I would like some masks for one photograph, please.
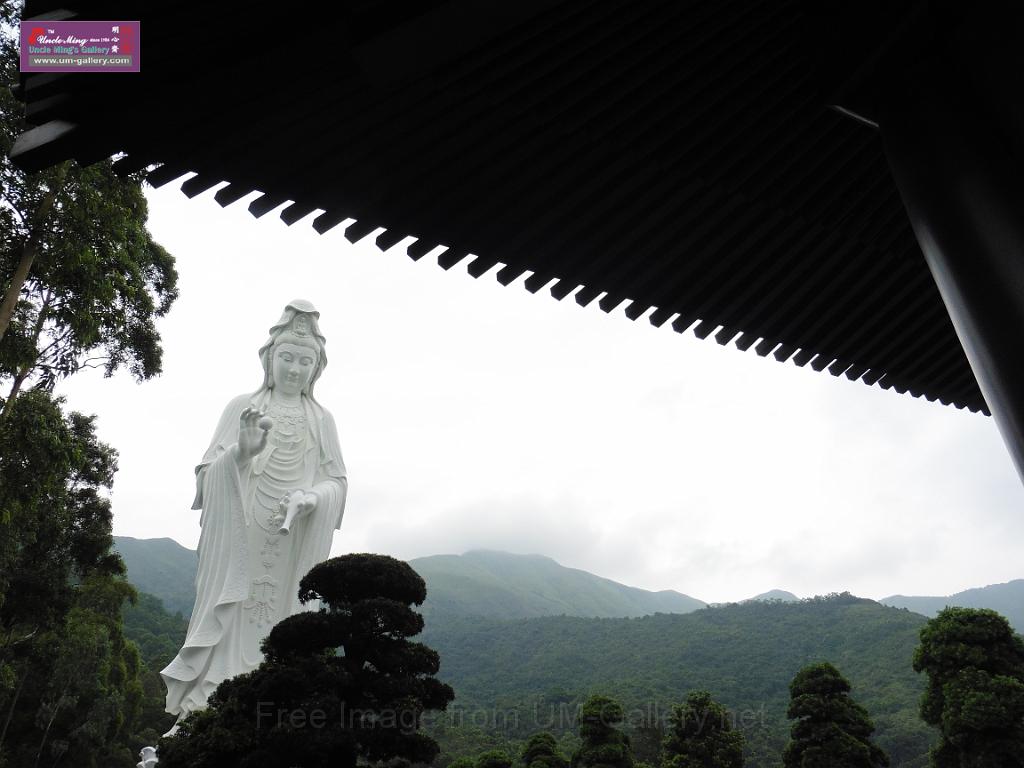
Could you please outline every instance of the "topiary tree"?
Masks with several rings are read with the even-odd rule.
[[[454,696],[451,688],[435,679],[440,659],[432,649],[407,639],[423,630],[423,618],[409,606],[422,604],[426,594],[425,582],[408,564],[383,555],[355,554],[331,559],[314,567],[300,582],[299,598],[305,603],[321,600],[321,610],[294,615],[277,624],[262,645],[267,659],[254,671],[223,682],[212,695],[207,709],[189,716],[175,736],[160,741],[160,768],[241,766],[354,768],[355,764],[395,761],[430,763],[438,754],[438,744],[418,730],[424,710],[444,710]]]
[[[614,699],[601,695],[593,695],[586,700],[580,708],[579,719],[579,732],[582,743],[571,757],[571,768],[635,768],[629,737],[615,727],[624,720],[622,705]]]
[[[559,752],[557,742],[553,735],[547,732],[543,732],[532,735],[525,745],[521,754],[522,761],[527,768],[567,768],[568,762],[563,755]]]
[[[732,729],[728,710],[713,700],[709,691],[702,690],[689,693],[684,704],[674,708],[670,716],[668,735],[665,740],[662,768],[742,768],[744,763],[743,752],[744,739],[742,734]]]
[[[810,664],[799,671],[790,684],[791,702],[787,712],[788,718],[796,720],[792,727],[791,738],[783,753],[783,763],[786,768],[881,768],[889,765],[889,757],[869,738],[875,729],[865,709],[849,696],[850,684],[833,665],[826,663]]]
[[[938,768],[1016,768],[1024,765],[1024,644],[1003,616],[991,610],[952,607],[943,610],[922,628],[913,663],[915,671],[927,673],[928,682],[921,704],[921,715],[926,722],[939,728],[942,741],[932,752],[932,764]]]

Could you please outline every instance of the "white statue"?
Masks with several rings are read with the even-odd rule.
[[[347,490],[347,478],[333,417],[313,398],[313,387],[327,362],[317,312],[309,302],[297,299],[289,304],[259,353],[265,374],[263,384],[255,393],[239,396],[227,405],[197,472],[197,494],[192,509],[201,509],[197,595],[184,646],[161,674],[167,687],[166,710],[181,719],[204,706],[219,682],[255,668],[264,660],[259,645],[278,621],[301,610],[317,610],[316,602],[301,605],[297,598],[298,582],[312,566],[328,558],[333,533],[341,524]]]
[[[150,746],[146,746],[141,749],[139,754],[140,760],[137,764],[136,768],[153,768],[158,764],[158,760],[156,748]]]

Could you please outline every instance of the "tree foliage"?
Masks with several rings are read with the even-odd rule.
[[[557,754],[558,748],[557,741],[551,733],[544,731],[533,735],[525,744],[520,756],[524,764],[528,766],[538,759],[545,758]]]
[[[143,696],[138,649],[124,635],[120,608],[136,594],[125,580],[123,562],[112,550],[109,492],[116,466],[116,452],[96,439],[93,417],[63,411],[62,401],[47,394],[58,380],[86,367],[103,367],[107,374],[124,365],[140,380],[159,373],[162,354],[154,320],[168,311],[177,294],[174,259],[148,235],[141,173],[119,179],[108,160],[83,169],[72,161],[29,175],[11,163],[10,152],[18,135],[27,129],[23,106],[6,87],[18,80],[17,26],[22,3],[0,0],[0,491],[0,766],[133,765],[134,730]]]
[[[137,720],[137,740],[146,746],[156,744],[160,736],[173,726],[176,717],[165,711],[166,687],[159,673],[176,655],[185,640],[188,623],[179,613],[173,615],[165,609],[160,599],[152,595],[140,591],[134,604],[126,604],[122,611],[125,636],[138,646],[143,663],[139,674],[144,693],[141,711]]]
[[[849,696],[850,684],[833,665],[825,662],[807,665],[797,673],[790,685],[791,702],[787,713],[789,718],[796,721],[792,727],[792,737],[783,754],[785,768],[880,768],[889,765],[889,758],[870,738],[875,728],[866,711]]]
[[[314,567],[299,583],[302,601],[321,600],[321,610],[294,615],[277,624],[262,645],[267,659],[254,671],[223,682],[212,695],[208,708],[185,719],[176,735],[160,742],[161,766],[218,767],[223,766],[338,766],[352,768],[357,762],[404,761],[429,764],[438,754],[437,744],[418,730],[425,710],[443,710],[454,696],[451,688],[435,679],[440,659],[435,651],[409,639],[422,629],[422,618],[408,605],[421,603],[426,593],[423,581],[406,563],[381,555],[358,554],[334,558]]]
[[[475,768],[512,768],[512,760],[509,755],[505,750],[497,749],[492,749],[479,754],[474,764]]]
[[[116,452],[95,438],[94,418],[75,413],[65,416],[61,409],[62,401],[42,392],[32,392],[19,399],[8,418],[0,422],[0,521],[4,535],[0,539],[0,620],[8,637],[30,636],[40,628],[55,625],[69,610],[77,594],[73,581],[94,573],[119,574],[123,568],[119,557],[111,552],[111,508],[105,492],[111,485],[116,466]]]
[[[629,715],[624,724],[635,758],[660,764],[658,740],[644,731],[668,718],[666,702],[678,703],[681,691],[704,689],[714,691],[715,699],[735,713],[736,728],[744,734],[746,766],[775,768],[789,739],[789,682],[810,657],[843,659],[843,669],[876,726],[876,743],[891,756],[892,764],[918,768],[925,763],[935,732],[917,715],[924,682],[909,663],[926,619],[910,612],[843,595],[783,604],[748,603],[705,609],[682,615],[662,614],[630,619],[593,619],[565,616],[505,621],[467,617],[438,623],[427,620],[423,640],[443,655],[445,680],[454,686],[460,710],[511,712],[494,727],[487,722],[476,738],[468,723],[433,731],[447,754],[473,754],[492,745],[506,747],[508,739],[524,741],[539,729],[550,730],[569,755],[575,750],[576,712],[589,693],[597,690],[619,700]]]
[[[915,671],[927,674],[927,687],[921,702],[921,718],[940,729],[941,742],[932,752],[932,763],[939,768],[1016,768],[1024,765],[1024,642],[1013,631],[1004,617],[988,609],[945,608],[922,629],[913,664]]]
[[[521,753],[521,758],[526,768],[568,768],[568,761],[560,752],[555,738],[550,732],[542,732],[532,735],[525,745]]]
[[[731,717],[727,709],[715,701],[708,691],[701,690],[689,693],[684,704],[674,708],[670,716],[668,733],[664,746],[663,768],[740,768],[744,765],[743,752],[744,739],[742,734],[732,728]]]
[[[617,727],[625,719],[621,703],[605,695],[592,695],[583,704],[580,709],[578,720],[581,745],[573,754],[571,760],[571,768],[633,768],[634,760],[629,737]]]
[[[123,365],[139,380],[160,373],[162,352],[154,320],[168,312],[177,295],[177,276],[172,255],[153,240],[146,227],[148,209],[142,190],[143,172],[120,177],[113,172],[110,159],[82,168],[72,161],[29,175],[13,164],[8,156],[18,135],[29,127],[24,120],[24,107],[8,89],[0,87],[0,338],[0,380],[7,379],[5,398],[10,403],[30,380],[48,390],[58,380],[86,367],[102,367],[108,375]],[[0,37],[0,86],[18,80],[18,46],[10,31]],[[19,13],[17,2],[2,0],[4,19],[14,19]]]
[[[123,635],[121,604],[134,599],[135,591],[124,579],[123,563],[111,551],[111,510],[106,494],[116,468],[116,452],[96,439],[92,417],[63,413],[60,400],[35,390],[19,398],[0,425],[0,733],[0,765],[56,765],[73,761],[75,765],[130,765],[132,733],[142,700],[139,652]]]

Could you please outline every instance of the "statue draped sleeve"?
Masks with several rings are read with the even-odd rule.
[[[168,688],[166,710],[182,716],[202,707],[219,682],[251,669],[244,663],[237,633],[241,631],[241,605],[250,595],[247,506],[254,474],[260,471],[261,455],[239,468],[232,449],[237,441],[240,415],[247,406],[266,407],[269,393],[236,397],[225,408],[207,452],[196,469],[196,494],[192,509],[201,509],[200,523],[202,528],[198,549],[199,562],[196,579],[196,600],[184,645],[176,657],[161,673]],[[295,566],[280,617],[318,608],[318,603],[299,604],[297,597],[298,581],[310,568],[328,558],[334,529],[340,528],[347,492],[347,476],[333,417],[314,401],[305,399],[307,426],[306,476],[319,499],[317,508],[293,527]]]

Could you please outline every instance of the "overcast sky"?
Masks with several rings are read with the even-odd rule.
[[[892,594],[942,594],[1023,577],[1024,492],[991,419],[738,351],[614,313],[525,291],[521,280],[503,288],[491,273],[473,280],[460,265],[445,273],[431,257],[413,263],[400,246],[382,254],[369,237],[354,247],[344,239],[341,226],[320,237],[305,220],[287,228],[273,212],[256,221],[246,211],[249,198],[222,210],[210,192],[189,201],[175,184],[149,191],[151,233],[178,258],[181,298],[159,327],[164,339],[164,374],[140,385],[126,375],[81,374],[58,388],[75,408],[98,415],[98,432],[121,453],[113,495],[115,535],[169,537],[194,549],[201,531],[192,504],[195,470],[228,399],[257,388],[263,376],[256,352],[289,299],[308,298],[319,308],[330,361],[317,387],[317,397],[335,416],[350,477],[348,504],[332,553],[371,551],[405,558],[482,548],[545,554],[569,566],[649,589],[675,589],[706,601],[739,600],[776,587],[804,596],[846,590],[875,599]]]

